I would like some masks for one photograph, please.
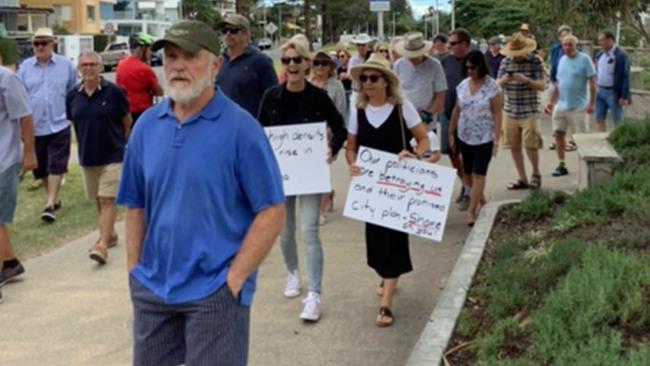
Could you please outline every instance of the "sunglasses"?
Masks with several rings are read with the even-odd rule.
[[[363,74],[359,76],[359,79],[361,83],[365,83],[368,81],[370,81],[372,83],[376,83],[383,76],[375,74],[369,75]]]
[[[449,42],[449,46],[452,47],[461,43],[463,42],[461,41],[452,41],[454,42]]]
[[[34,47],[44,47],[51,43],[50,41],[34,41],[33,44]]]
[[[237,34],[242,30],[238,28],[236,28],[226,27],[221,29],[221,33],[225,35],[226,34],[228,33],[233,34]]]
[[[615,60],[613,58],[609,58],[607,62],[609,64],[615,63],[614,62]]]
[[[345,58],[348,56],[345,54],[339,54],[338,57],[341,58]]]
[[[281,59],[281,63],[284,65],[289,65],[292,60],[294,64],[300,64],[303,62],[304,58],[300,56],[295,56],[297,57],[282,57]]]
[[[378,52],[383,53],[384,53],[388,54],[389,52],[389,50],[385,49],[379,49]]]
[[[477,66],[476,65],[468,64],[467,63],[466,68],[469,70],[476,70],[477,68]]]
[[[330,65],[331,64],[327,61],[315,60],[313,62],[313,66],[316,67],[321,66],[326,67]]]

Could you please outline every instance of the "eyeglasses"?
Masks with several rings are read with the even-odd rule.
[[[297,57],[282,57],[281,59],[281,63],[284,65],[289,65],[292,60],[294,64],[300,64],[303,62],[304,58],[300,56],[295,56]]]
[[[221,33],[224,35],[228,33],[233,34],[237,34],[242,30],[238,28],[226,27],[221,29]]]
[[[313,62],[313,66],[316,67],[321,66],[326,67],[330,65],[330,62],[323,60],[324,61],[318,60],[314,60]]]
[[[376,83],[382,77],[381,75],[373,74],[369,75],[363,74],[359,76],[359,79],[361,83],[365,83],[368,81],[370,81],[370,83]]]
[[[467,63],[466,67],[468,70],[472,70],[472,71],[477,69],[477,66],[476,65],[468,64]]]
[[[51,43],[50,41],[34,41],[33,44],[34,47],[44,47]]]

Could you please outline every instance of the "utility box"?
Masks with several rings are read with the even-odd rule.
[[[609,133],[605,132],[603,133],[591,133],[575,134],[574,138],[578,147],[579,165],[579,181],[578,185],[580,190],[604,183],[611,179],[613,172],[613,164],[623,161],[607,140]]]

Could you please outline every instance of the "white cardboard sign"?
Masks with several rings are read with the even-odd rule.
[[[345,216],[351,218],[419,236],[430,240],[441,241],[443,237],[457,170],[447,167],[411,159],[398,159],[397,155],[361,146],[358,153],[356,162],[362,173],[351,180],[344,211]]]
[[[330,166],[327,162],[327,145],[326,122],[315,123],[266,127],[265,132],[274,152],[282,174],[284,191],[286,196],[331,192]]]

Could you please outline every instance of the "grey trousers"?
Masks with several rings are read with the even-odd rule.
[[[239,304],[238,300],[234,298],[226,284],[208,297],[194,302],[170,305],[164,303],[147,288],[132,276],[128,276],[134,312],[134,351],[133,366],[174,366],[184,364],[188,366],[243,366],[247,365],[248,349],[250,308]]]

